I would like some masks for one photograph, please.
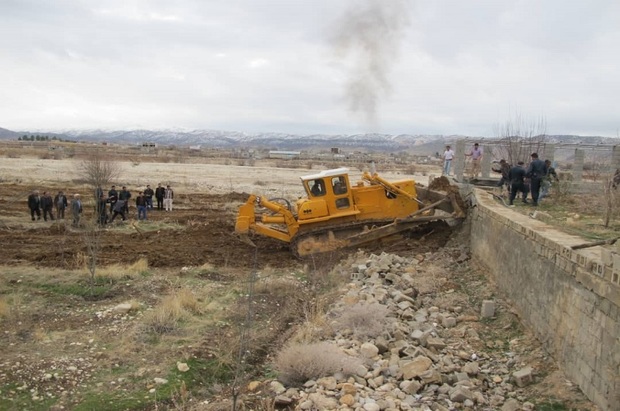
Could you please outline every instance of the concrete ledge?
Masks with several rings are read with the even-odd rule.
[[[572,246],[587,243],[586,239],[564,233],[540,221],[516,212],[500,204],[489,194],[480,190],[474,190],[476,206],[470,211],[472,260],[487,269],[488,274],[519,312],[524,323],[535,332],[541,341],[545,341],[551,353],[567,375],[576,382],[585,394],[603,410],[620,410],[620,255],[613,250],[606,252],[602,246],[573,250]]]

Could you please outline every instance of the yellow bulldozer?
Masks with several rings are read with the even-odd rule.
[[[437,191],[419,186],[412,179],[390,182],[383,179],[375,171],[369,171],[362,173],[362,180],[352,185],[347,168],[332,169],[300,177],[307,197],[298,199],[294,205],[283,199],[270,199],[252,194],[239,209],[236,221],[235,231],[246,238],[249,233],[270,237],[290,244],[291,251],[299,257],[367,244],[411,229],[418,225],[438,220],[459,219],[465,216],[458,197],[458,190],[448,184],[448,191]]]

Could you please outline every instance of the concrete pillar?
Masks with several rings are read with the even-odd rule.
[[[455,177],[458,182],[462,182],[464,173],[465,165],[465,148],[466,150],[465,140],[457,140],[455,147],[455,157],[453,161],[454,169],[454,173]]]
[[[490,177],[491,167],[491,149],[490,147],[486,148],[481,144],[481,146],[483,150],[483,155],[481,163],[481,177],[484,178],[488,178]]]
[[[573,183],[580,183],[582,182],[585,153],[583,149],[576,149],[574,159],[572,171]]]

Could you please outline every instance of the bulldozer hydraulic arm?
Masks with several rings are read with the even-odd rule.
[[[372,184],[379,184],[387,190],[391,192],[405,197],[409,199],[417,202],[418,204],[423,205],[423,202],[421,201],[415,196],[399,188],[393,184],[386,180],[380,177],[376,174],[371,174],[365,171],[362,178]]]

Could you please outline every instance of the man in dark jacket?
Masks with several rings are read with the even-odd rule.
[[[43,211],[43,216],[45,221],[47,221],[48,214],[52,221],[54,221],[53,210],[54,205],[53,200],[51,196],[48,192],[44,191],[43,194],[40,199],[41,207]]]
[[[147,206],[147,208],[153,209],[153,203],[152,199],[154,195],[154,192],[150,185],[145,186],[147,187],[144,191],[144,195],[146,200]]]
[[[65,215],[65,208],[66,210],[68,204],[67,199],[63,192],[59,191],[57,195],[55,196],[54,200],[54,204],[56,208],[57,212],[57,218],[60,219],[64,219]]]
[[[35,213],[37,217],[36,220],[40,220],[41,215],[40,206],[41,204],[38,190],[34,190],[28,197],[28,206],[30,210],[32,221],[36,221],[35,220]]]
[[[530,179],[530,186],[533,203],[534,206],[537,206],[540,193],[541,184],[542,180],[547,174],[547,167],[544,161],[540,160],[537,153],[532,153],[531,156],[532,159],[526,172],[526,177]]]
[[[100,195],[97,201],[96,206],[97,219],[98,223],[100,226],[104,226],[107,222],[108,218],[107,209],[107,199],[106,199],[104,194],[100,192]]]
[[[510,191],[510,183],[509,174],[511,167],[505,159],[501,159],[499,163],[499,170],[495,171],[496,172],[501,173],[501,178],[498,183],[497,186],[502,188],[505,184],[509,193]],[[503,189],[501,189],[499,193],[503,194]]]
[[[127,218],[125,214],[125,205],[123,200],[118,200],[114,206],[112,218],[110,219],[109,223],[113,223],[114,219],[120,214],[124,222]]]
[[[519,161],[516,166],[512,167],[509,172],[508,177],[511,185],[511,189],[509,203],[511,206],[519,190],[522,194],[522,202],[527,204],[527,191],[526,186],[524,180],[526,173],[523,162]]]
[[[124,201],[124,207],[125,205],[124,213],[127,214],[128,212],[129,205],[129,201],[131,197],[131,194],[127,189],[124,185],[118,195],[119,202],[120,200]]]
[[[108,193],[108,201],[110,204],[110,213],[112,213],[115,205],[118,200],[118,193],[113,184],[111,188]]]
[[[136,198],[136,206],[138,213],[138,220],[147,220],[147,202],[146,197],[143,192],[139,192],[137,197]]]
[[[162,209],[163,211],[163,202],[165,191],[165,189],[159,182],[158,186],[155,191],[155,196],[157,200],[157,209],[161,211]]]

